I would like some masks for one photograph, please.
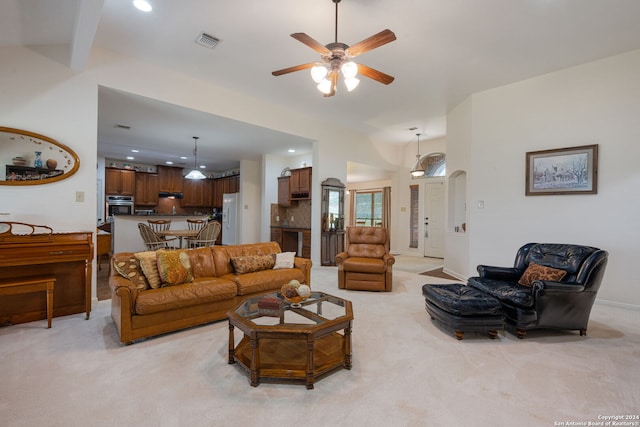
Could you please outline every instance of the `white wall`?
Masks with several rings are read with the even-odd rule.
[[[471,165],[468,177],[469,205],[469,261],[465,270],[458,271],[464,275],[475,274],[476,264],[512,265],[516,250],[526,242],[564,242],[595,246],[609,251],[609,262],[598,298],[618,303],[640,306],[640,281],[631,267],[638,261],[640,234],[640,199],[637,195],[640,187],[640,77],[640,51],[634,51],[473,95],[460,110],[449,115],[456,122],[449,124],[449,155],[456,144],[467,149],[465,138],[451,138],[455,130],[465,135],[471,122],[471,146],[466,155],[457,152],[456,160],[464,169],[464,162],[469,161]],[[598,195],[525,196],[525,152],[588,144],[599,144]],[[484,210],[477,207],[478,200],[484,200]]]

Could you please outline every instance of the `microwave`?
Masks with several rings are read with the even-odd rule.
[[[120,215],[133,215],[134,207],[134,198],[131,196],[106,195],[107,216]]]

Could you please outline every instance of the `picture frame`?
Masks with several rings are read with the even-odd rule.
[[[526,153],[526,196],[553,195],[597,194],[598,156],[598,145],[588,145],[529,152]]]

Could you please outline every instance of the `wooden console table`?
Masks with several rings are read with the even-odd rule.
[[[53,304],[52,316],[56,317],[85,312],[88,320],[91,309],[91,285],[93,254],[92,232],[54,233],[50,227],[10,222],[0,222],[0,283],[14,283],[25,282],[37,276],[55,278],[56,285],[53,291]],[[46,301],[45,295],[40,293],[20,293],[0,297],[0,325],[24,323],[47,318]]]

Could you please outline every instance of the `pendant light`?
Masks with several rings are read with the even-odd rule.
[[[420,152],[420,148],[419,144],[420,140],[420,133],[417,133],[418,141],[418,152],[416,156],[416,161],[414,166],[412,170],[411,171],[411,176],[414,177],[421,177],[425,175],[425,170],[422,166],[420,161],[421,159]]]
[[[186,179],[197,180],[205,179],[206,177],[197,167],[197,140],[200,138],[196,136],[193,137],[194,141],[194,167],[185,177]]]

